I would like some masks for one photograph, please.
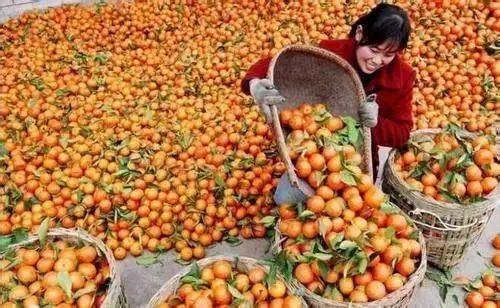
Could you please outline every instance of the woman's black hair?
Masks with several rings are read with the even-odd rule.
[[[354,37],[358,26],[362,26],[363,36],[359,44],[362,45],[376,45],[381,44],[387,41],[391,44],[391,49],[398,50],[402,50],[407,46],[411,29],[409,18],[406,12],[398,6],[385,3],[380,3],[367,14],[359,18],[352,26],[348,37]]]

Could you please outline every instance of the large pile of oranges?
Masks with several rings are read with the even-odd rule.
[[[0,303],[2,307],[41,307],[45,306],[72,307],[99,307],[105,298],[110,276],[109,265],[104,257],[99,256],[95,248],[88,245],[75,245],[62,240],[50,241],[44,248],[23,248],[7,253],[0,262]]]
[[[285,169],[272,145],[273,135],[251,100],[239,92],[240,81],[249,65],[261,57],[274,55],[280,48],[293,43],[317,43],[320,39],[345,37],[352,22],[373,5],[374,0],[345,4],[341,1],[183,1],[168,2],[159,0],[109,5],[99,2],[91,7],[65,6],[38,13],[26,13],[0,26],[0,236],[20,227],[35,230],[45,216],[53,218],[51,224],[67,228],[78,226],[103,239],[120,260],[128,254],[140,255],[145,248],[154,251],[175,248],[184,260],[203,257],[205,247],[223,239],[233,241],[236,236],[264,237],[265,229],[259,220],[273,207],[270,194],[276,185],[276,179]],[[405,57],[419,71],[415,99],[416,128],[434,127],[457,121],[471,130],[486,130],[498,116],[498,96],[495,86],[499,79],[499,62],[489,55],[483,45],[491,45],[493,35],[499,28],[497,3],[455,1],[426,2],[396,1],[410,12],[415,30]]]
[[[497,188],[500,177],[500,164],[495,158],[497,152],[494,137],[484,135],[478,136],[467,135],[466,132],[454,126],[450,125],[444,130],[434,135],[421,135],[419,140],[409,142],[409,149],[397,154],[394,167],[398,176],[402,179],[414,190],[418,191],[439,201],[462,203],[470,203],[480,201]]]
[[[293,272],[296,279],[310,291],[337,301],[367,302],[380,299],[402,287],[408,278],[417,269],[422,248],[418,240],[418,233],[396,209],[385,201],[386,197],[373,183],[370,176],[360,170],[361,156],[358,152],[362,142],[359,124],[354,119],[333,117],[320,104],[312,106],[305,104],[296,109],[283,111],[280,115],[283,126],[291,129],[288,139],[291,155],[299,177],[307,180],[315,190],[315,194],[307,199],[306,204],[280,204],[279,209],[279,232],[287,238],[282,244],[283,250],[293,261]]]
[[[205,308],[223,306],[246,307],[281,307],[298,308],[303,307],[301,299],[290,292],[284,282],[276,277],[271,277],[271,274],[265,271],[260,267],[254,267],[247,270],[241,270],[233,267],[230,262],[223,260],[219,260],[200,269],[195,262],[190,272],[181,278],[182,284],[177,290],[175,294],[170,295],[164,303],[157,305],[158,308],[177,307],[182,307]]]

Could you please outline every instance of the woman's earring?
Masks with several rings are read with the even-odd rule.
[[[363,36],[363,29],[361,25],[359,25],[356,30],[355,36],[355,40],[359,43],[361,40]]]

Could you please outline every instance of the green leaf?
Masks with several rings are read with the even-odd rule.
[[[136,259],[136,263],[143,266],[148,267],[159,262],[160,262],[158,253],[155,254],[143,255],[140,257]]]
[[[472,161],[469,155],[465,153],[466,154],[462,154],[458,159],[455,167],[458,168],[470,165],[470,164]]]
[[[440,285],[439,288],[439,293],[441,298],[443,302],[446,302],[446,299],[449,291],[449,287],[445,285]]]
[[[8,236],[0,236],[0,252],[7,250],[7,249],[10,245],[12,241],[12,237],[10,235]]]
[[[271,227],[275,225],[276,219],[278,217],[272,216],[266,216],[261,219],[261,223],[267,228]]]
[[[414,168],[411,169],[409,176],[416,178],[420,178],[423,175],[430,170],[429,166],[429,163],[425,161],[418,163]]]
[[[319,233],[321,236],[325,236],[327,231],[327,226],[324,221],[323,219],[319,219],[318,221]]]
[[[187,275],[187,276],[191,276],[197,278],[201,278],[201,271],[199,266],[196,262],[192,264],[190,270]]]
[[[241,245],[242,243],[242,242],[238,237],[230,236],[226,236],[224,239],[224,241],[228,243],[231,247],[235,247]]]
[[[418,230],[414,230],[408,237],[410,239],[414,240],[418,240],[419,238],[419,232]]]
[[[354,118],[350,117],[343,117],[342,119],[345,124],[346,124],[347,134],[348,143],[352,145],[357,149],[358,149],[362,146],[363,140],[362,132],[361,128],[359,124]]]
[[[351,269],[352,265],[354,261],[354,259],[352,258],[350,258],[345,265],[343,272],[343,277],[347,277],[349,276],[349,272]]]
[[[399,208],[392,204],[393,203],[387,202],[383,202],[381,206],[381,210],[385,213],[388,214],[395,214],[400,212]]]
[[[267,287],[268,285],[268,287],[273,284],[274,284],[278,270],[278,265],[274,263],[271,263],[269,266],[269,270],[265,276],[264,281]]]
[[[324,110],[320,111],[315,111],[312,116],[312,117],[315,121],[317,123],[322,125],[327,123],[328,121],[332,116],[331,115],[328,111]]]
[[[0,158],[7,156],[8,152],[5,146],[5,143],[2,141],[0,141]]]
[[[343,241],[344,237],[343,233],[338,233],[330,242],[330,246],[333,248],[335,248]]]
[[[357,127],[353,126],[348,126],[348,135],[349,143],[351,144],[357,149],[361,148],[363,140],[362,141],[362,136],[361,129]]]
[[[364,272],[366,271],[368,264],[368,258],[364,257],[362,258],[361,258],[358,264],[358,270],[360,274],[366,273]]]
[[[321,253],[314,253],[310,256],[313,258],[319,260],[326,261],[330,260],[333,256],[331,254]]]
[[[306,211],[303,211],[299,214],[298,219],[303,220],[309,219],[314,217],[315,215],[312,211],[308,210],[304,210]]]
[[[340,249],[348,249],[358,247],[358,246],[355,242],[348,240],[344,240],[346,241],[342,241],[339,246]]]
[[[82,296],[88,294],[95,292],[95,289],[90,287],[88,288],[84,288],[79,290],[73,294],[73,299],[77,299]]]
[[[477,279],[475,280],[469,284],[470,287],[476,290],[479,290],[482,286],[483,288],[483,284],[481,279]]]
[[[440,193],[448,202],[459,203],[460,203],[460,199],[456,196],[448,191],[448,190],[443,187],[439,187],[438,189]]]
[[[391,226],[390,226],[386,228],[385,233],[385,237],[390,240],[394,239],[396,234],[396,230]]]
[[[474,196],[469,198],[465,200],[464,199],[464,203],[469,204],[477,203],[478,202],[482,202],[488,200],[488,199],[482,196]]]
[[[322,277],[323,278],[327,277],[327,276],[329,272],[329,268],[326,262],[322,260],[320,260],[319,259],[318,264],[320,270],[320,274]]]
[[[5,269],[4,267],[4,271],[7,271],[11,269],[12,268],[13,268],[22,263],[22,262],[21,258],[15,257],[11,262]]]
[[[356,186],[357,184],[355,176],[350,172],[346,170],[342,170],[340,173],[341,181],[346,184],[350,186]]]
[[[308,239],[302,234],[300,234],[297,238],[296,237],[294,242],[298,244],[303,244],[308,242]]]
[[[28,239],[29,234],[29,230],[26,228],[21,228],[23,227],[14,229],[12,233],[13,237],[12,244],[14,244],[22,242]]]
[[[242,294],[235,288],[229,284],[227,284],[228,290],[234,298],[238,299],[242,299],[244,298]]]
[[[67,297],[67,298],[71,298],[71,293],[72,283],[71,279],[69,275],[66,271],[62,271],[57,274],[57,282],[58,284],[65,293]]]
[[[40,239],[40,244],[43,248],[45,246],[47,239],[48,229],[50,220],[49,216],[42,221],[42,222],[38,230],[38,235]]]
[[[199,278],[198,278],[191,276],[185,276],[180,280],[184,283],[189,284],[197,287],[199,286],[206,285],[207,283],[207,282]]]

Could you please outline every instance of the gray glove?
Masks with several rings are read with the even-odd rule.
[[[360,118],[363,125],[367,127],[372,128],[376,126],[377,125],[378,111],[379,107],[375,100],[377,95],[373,94],[367,97],[367,101],[361,105],[359,112]]]
[[[285,99],[274,86],[272,82],[268,79],[252,79],[249,84],[250,92],[261,111],[264,115],[268,124],[272,123],[272,115],[270,105],[280,104],[285,103]]]

